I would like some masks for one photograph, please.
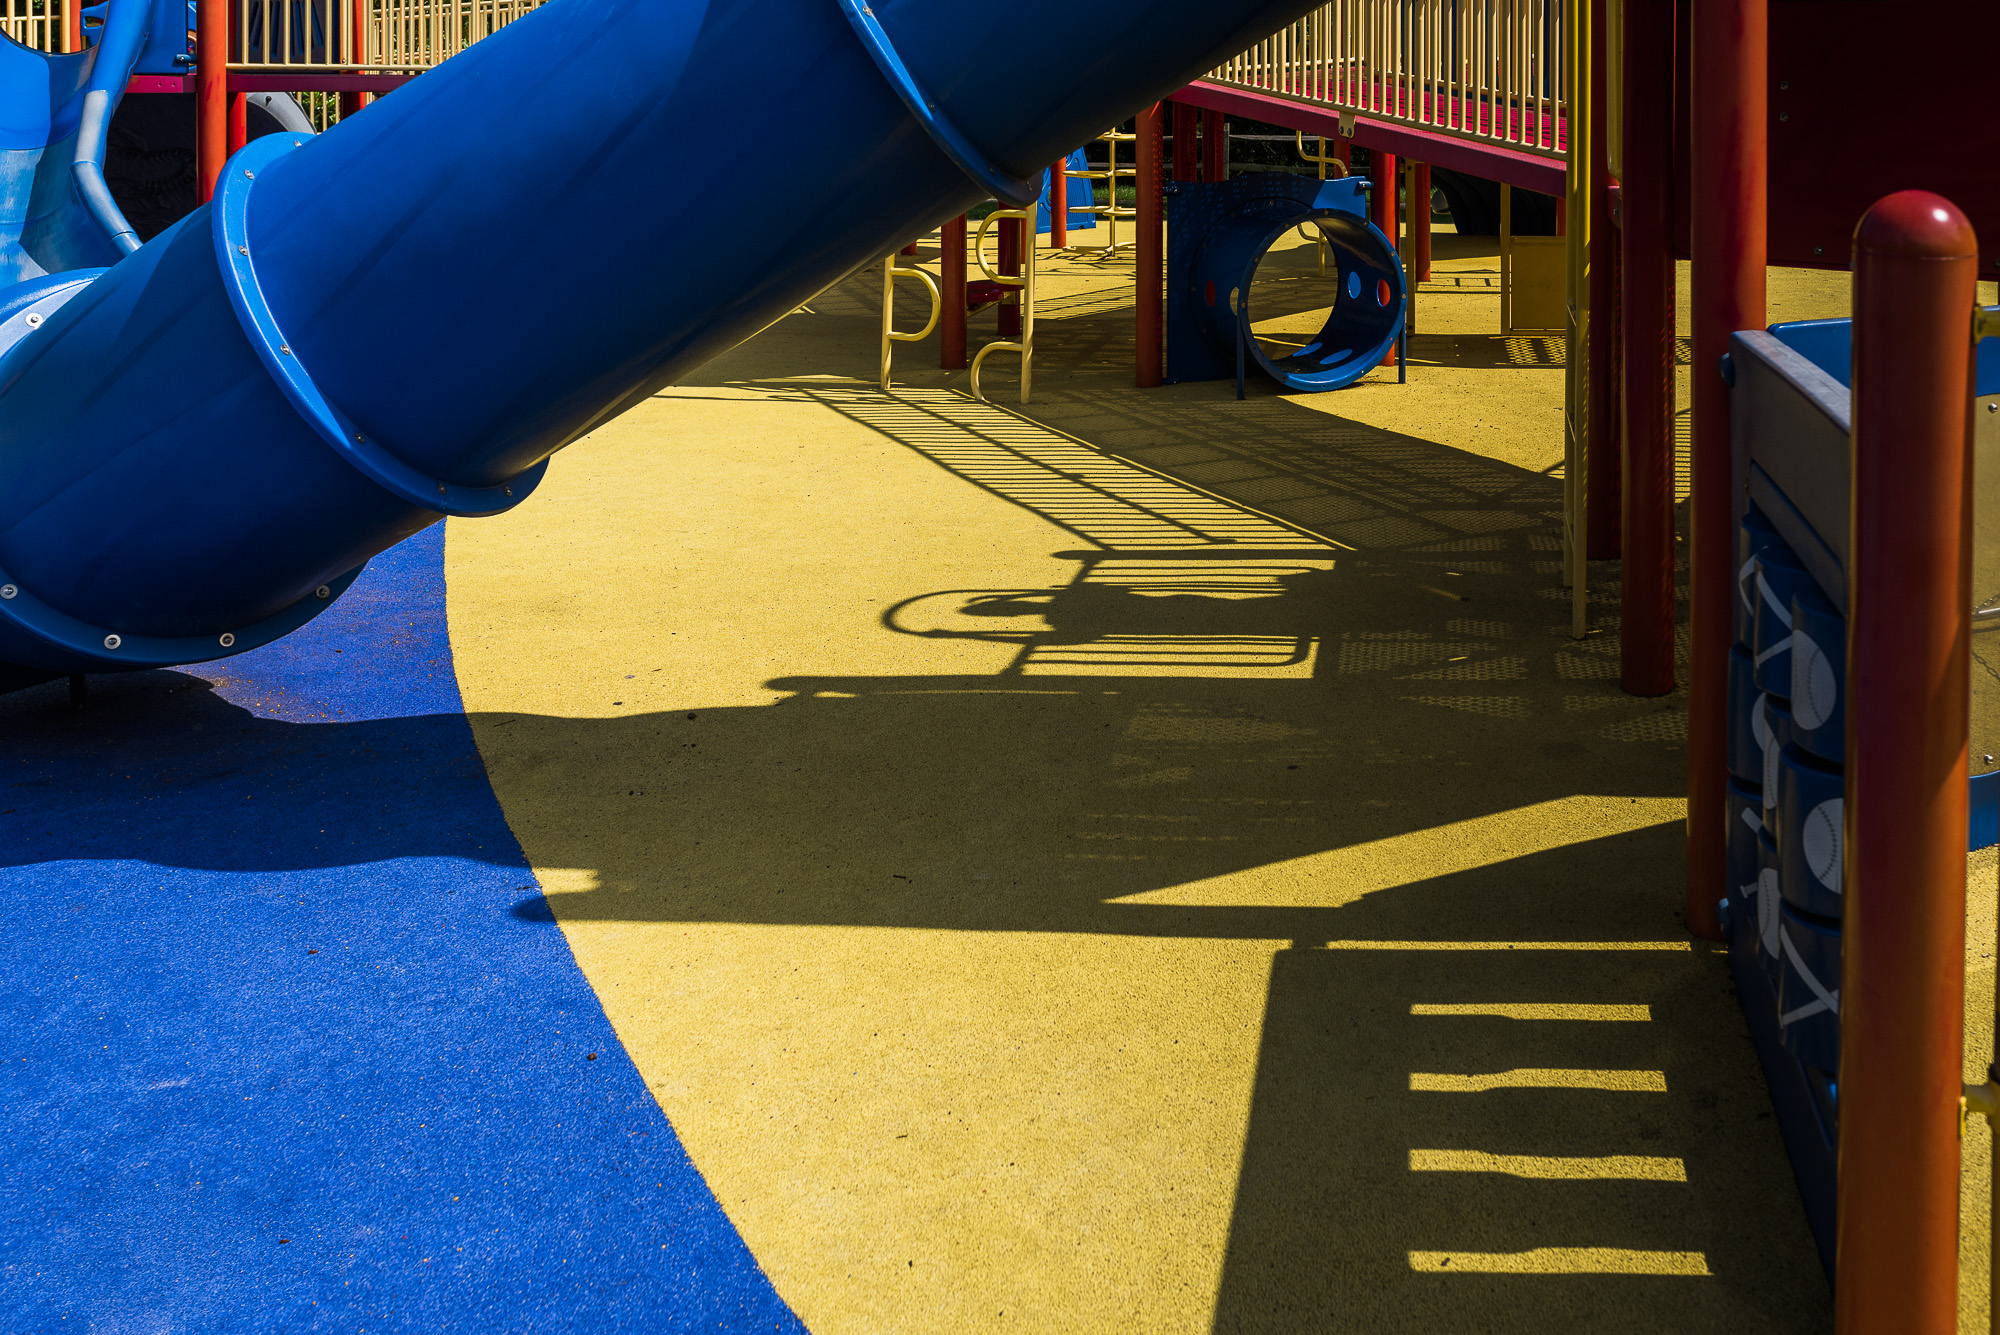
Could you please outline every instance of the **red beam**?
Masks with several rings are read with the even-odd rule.
[[[1557,197],[1564,192],[1566,179],[1564,161],[1453,135],[1359,117],[1355,118],[1353,142],[1371,150],[1409,157],[1441,167]],[[1340,114],[1330,107],[1314,106],[1271,95],[1197,81],[1174,94],[1176,100],[1332,138],[1339,132]]]
[[[350,94],[389,92],[419,76],[412,74],[349,73],[297,74],[232,72],[227,78],[230,91],[259,92],[336,92]]]
[[[418,77],[414,74],[326,73],[273,74],[233,72],[226,75],[226,89],[229,93],[248,92],[361,92],[386,93]],[[192,85],[199,81],[176,75],[134,75],[127,84],[126,94],[177,94],[193,90]]]
[[[1732,331],[1761,328],[1766,322],[1768,0],[1693,0],[1692,215],[1693,450],[1688,773],[1689,790],[1686,924],[1697,937],[1721,939],[1716,906],[1726,887],[1727,674],[1732,628],[1734,533],[1736,517],[1728,394],[1718,370]]]
[[[1836,1263],[1836,1331],[1948,1335],[1956,1330],[1963,1001],[1969,697],[1972,347],[1968,329],[1979,265],[1973,228],[1962,212],[1938,194],[1909,190],[1885,197],[1866,214],[1855,232],[1847,731],[1844,820],[1842,1031]]]

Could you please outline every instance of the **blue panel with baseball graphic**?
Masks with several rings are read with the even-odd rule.
[[[1823,1257],[1831,1270],[1840,1055],[1842,876],[1847,649],[1846,574],[1850,431],[1846,322],[1814,322],[1735,334],[1721,372],[1730,389],[1738,522],[1729,698],[1729,884],[1721,905],[1734,973]],[[2000,842],[2000,638],[1988,650],[1982,630],[2000,631],[2000,502],[1987,514],[1983,497],[2000,489],[1982,482],[1974,516],[1974,655],[1988,669],[1972,673],[1968,849]],[[1981,358],[1975,396],[1993,410],[1974,417],[2000,421],[2000,355]],[[2000,479],[2000,426],[1975,437],[1975,470]]]

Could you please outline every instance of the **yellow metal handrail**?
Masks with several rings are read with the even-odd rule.
[[[384,73],[421,73],[539,6],[546,0],[235,0],[230,70],[243,72]],[[0,5],[37,3],[33,0],[0,0]]]
[[[20,44],[34,50],[52,53],[68,50],[67,35],[68,5],[81,4],[84,0],[0,0],[0,33]]]
[[[1019,288],[1018,300],[1022,326],[1019,340],[997,340],[987,344],[974,356],[969,373],[970,390],[975,399],[985,402],[980,383],[980,370],[985,357],[997,351],[1017,352],[1021,359],[1020,403],[1030,403],[1034,330],[1035,230],[1036,210],[1030,209],[997,210],[981,221],[973,246],[977,266],[986,278],[1004,287]],[[985,241],[993,222],[1004,219],[1021,220],[1023,224],[1022,273],[1019,277],[997,273],[987,261]]]
[[[1331,0],[1208,73],[1203,80],[1471,140],[1501,144],[1531,154],[1561,159],[1572,75],[1563,56],[1574,5],[1562,0],[1419,0]]]
[[[897,265],[897,252],[891,251],[884,263],[882,314],[882,331],[880,349],[880,386],[885,392],[891,387],[891,370],[894,342],[916,342],[926,338],[937,328],[942,312],[942,296],[938,285],[928,272],[920,268]],[[928,292],[931,303],[931,313],[922,331],[912,333],[895,331],[894,326],[895,283],[898,278],[919,281]]]

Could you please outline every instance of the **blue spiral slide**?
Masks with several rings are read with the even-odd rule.
[[[552,453],[807,300],[846,272],[990,195],[1025,203],[1053,158],[1295,17],[1309,0],[1019,0],[554,0],[322,135],[270,134],[231,159],[215,199],[140,247],[102,186],[105,129],[148,34],[148,0],[111,0],[94,50],[55,58],[0,44],[0,692],[60,675],[141,672],[86,714],[0,711],[0,1016],[0,1329],[772,1330],[799,1326],[690,1162],[576,967],[492,796],[459,701],[444,624],[440,517],[498,515],[530,494]],[[729,146],[781,139],[809,122],[820,146],[810,179],[769,172]]]

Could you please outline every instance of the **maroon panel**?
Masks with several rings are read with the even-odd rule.
[[[1933,0],[1919,7],[1864,0],[1770,0],[1769,261],[1773,264],[1847,269],[1855,226],[1872,203],[1897,190],[1924,189],[1943,194],[1967,214],[1983,243],[1979,276],[2000,278],[2000,123],[1992,107],[1992,0]]]
[[[1361,117],[1355,119],[1353,144],[1558,197],[1564,193],[1566,176],[1563,161],[1479,141]],[[1175,100],[1331,138],[1338,134],[1339,115],[1335,111],[1261,93],[1198,81],[1175,93]]]

